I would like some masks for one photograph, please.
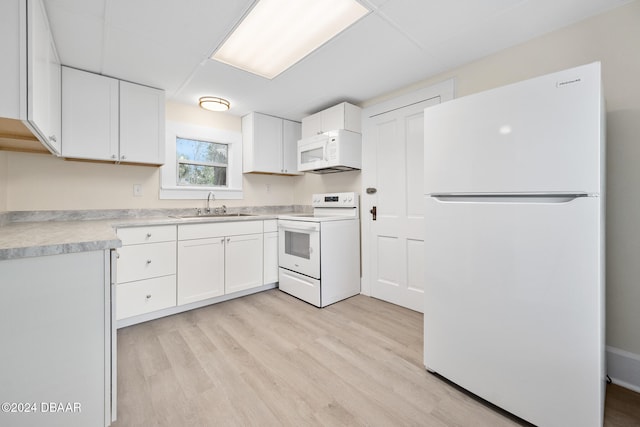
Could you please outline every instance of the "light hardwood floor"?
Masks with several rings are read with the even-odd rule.
[[[114,427],[145,426],[428,426],[517,426],[523,423],[498,410],[485,405],[427,372],[422,364],[422,315],[369,297],[357,296],[319,310],[276,289],[118,330],[118,419]],[[607,401],[605,426],[640,426],[640,396],[619,387],[610,386]]]

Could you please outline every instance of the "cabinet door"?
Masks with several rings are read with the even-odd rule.
[[[322,133],[322,111],[314,114],[307,116],[302,119],[302,138],[310,137]]]
[[[160,90],[127,82],[120,81],[120,161],[137,163],[164,164],[164,137],[165,107],[164,92]]]
[[[119,96],[119,87],[118,80],[111,78],[66,67],[62,67],[62,132],[64,136],[64,142],[62,146],[62,155],[66,157],[72,157],[101,160],[117,160],[119,156],[118,148]]]
[[[226,273],[225,294],[229,294],[235,292],[263,285],[263,233],[257,234],[227,237],[226,244],[225,273]]]
[[[224,294],[225,264],[224,237],[178,241],[177,299],[178,306],[219,296]]]
[[[342,103],[326,109],[321,112],[322,116],[322,132],[324,132],[341,129],[345,129],[345,105],[346,104]]]
[[[300,123],[287,120],[283,120],[283,139],[282,146],[283,168],[283,173],[301,175],[304,173],[297,171],[297,143],[300,138],[301,140],[301,125]]]
[[[61,67],[49,27],[46,12],[41,0],[29,1],[27,10],[28,18],[28,35],[27,39],[28,49],[27,67],[28,71],[28,118],[29,124],[49,150],[56,154],[61,154]]]
[[[276,117],[255,113],[254,118],[253,149],[253,154],[254,170],[259,172],[282,173],[282,149],[283,127],[283,120]]]
[[[264,234],[264,264],[263,283],[268,284],[278,282],[278,232],[270,232]]]

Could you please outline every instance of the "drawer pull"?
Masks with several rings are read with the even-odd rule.
[[[146,262],[147,266],[149,264],[151,264],[152,260],[148,259]]]
[[[147,238],[151,238],[152,234],[151,233],[147,233],[146,236]]]
[[[146,297],[147,300],[151,299],[152,295],[151,294],[147,294]]]

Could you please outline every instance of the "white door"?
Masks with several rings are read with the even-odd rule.
[[[263,285],[263,233],[246,235],[232,236],[226,238],[225,259],[225,294],[229,294],[235,292]]]
[[[279,266],[294,271],[319,279],[320,277],[320,227],[319,223],[300,221],[278,220],[279,240]]]
[[[119,85],[120,113],[119,119],[120,127],[120,160],[125,162],[148,163],[156,164],[164,162],[165,116],[165,98],[164,91],[127,82],[120,81]]]
[[[225,274],[225,237],[212,238],[178,241],[177,282],[177,301],[178,305],[186,304],[223,295],[225,290],[224,286]]]
[[[65,139],[62,145],[62,154],[66,157],[78,157],[87,159],[108,160],[117,160],[119,156],[119,83],[117,79],[107,77],[63,66],[62,73],[63,90],[62,105],[64,112],[62,119],[62,128]]]
[[[429,221],[426,226],[427,297],[425,307],[425,366],[483,398],[537,425],[554,426],[601,426],[602,372],[603,303],[601,243],[601,201],[599,197],[446,198],[426,197],[426,205]]]
[[[418,311],[423,312],[424,296],[424,220],[423,185],[424,109],[452,98],[453,82],[444,83],[363,110],[363,169],[362,180],[363,278],[362,289],[365,294]],[[370,211],[375,207],[376,213],[375,221]]]

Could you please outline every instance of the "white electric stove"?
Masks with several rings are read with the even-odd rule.
[[[359,200],[357,192],[341,193],[313,194],[312,198],[313,214],[299,215],[281,215],[278,220],[279,238],[279,289],[318,307],[323,307],[360,293],[360,247]]]

